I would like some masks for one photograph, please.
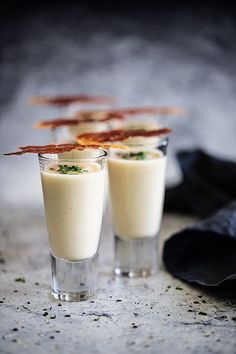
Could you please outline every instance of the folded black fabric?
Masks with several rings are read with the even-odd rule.
[[[222,207],[227,205],[231,201],[236,198],[236,163],[223,160],[210,156],[201,150],[196,150],[188,152],[180,152],[176,155],[183,174],[183,180],[181,184],[173,188],[166,189],[165,204],[165,210],[168,211],[186,214],[190,214],[202,217],[208,216]]]
[[[211,288],[226,287],[236,289],[236,201],[231,203],[228,207],[221,210],[213,216],[205,220],[187,228],[177,233],[165,242],[163,256],[164,263],[168,271],[177,277],[187,282]]]
[[[175,276],[185,281],[193,284],[211,288],[219,288],[224,287],[236,289],[236,163],[223,160],[210,156],[201,150],[196,150],[188,152],[179,152],[177,156],[183,175],[183,180],[181,184],[174,188],[166,189],[165,210],[185,214],[191,214],[200,217],[212,216],[205,220],[189,227],[173,235],[164,245],[163,258],[167,270]]]

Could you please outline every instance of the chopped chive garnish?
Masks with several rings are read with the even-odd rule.
[[[122,157],[122,159],[133,160],[145,160],[147,157],[147,153],[142,151],[138,152],[135,152],[137,153],[131,152],[129,153],[119,154],[120,157]]]
[[[61,174],[75,174],[84,173],[88,172],[88,170],[80,167],[81,166],[73,165],[58,165],[58,169],[56,171]]]

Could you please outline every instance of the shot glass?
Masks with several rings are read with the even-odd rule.
[[[116,119],[108,121],[101,121],[101,118],[103,118],[103,111],[108,111],[115,107],[115,102],[111,101],[110,105],[109,103],[100,104],[85,104],[77,103],[69,105],[65,113],[65,117],[69,118],[74,119],[78,118],[81,112],[88,113],[88,121],[84,121],[77,124],[60,127],[51,130],[51,137],[53,142],[56,143],[67,142],[72,143],[76,142],[77,136],[84,133],[93,133],[105,131],[113,129],[120,126],[119,124],[120,122]],[[91,121],[89,115],[92,111],[94,120]]]
[[[166,156],[168,141],[166,137],[150,144],[138,145],[132,145],[125,149],[110,149],[109,153],[108,164],[111,204],[113,222],[115,239],[115,258],[114,271],[117,276],[138,277],[148,276],[155,273],[158,267],[158,237],[162,219],[165,184]]]
[[[104,122],[97,120],[98,121],[84,122],[73,125],[70,125],[51,129],[51,138],[54,143],[75,143],[78,135],[86,133],[95,133],[109,130],[110,128],[109,124],[106,123],[108,122]]]
[[[105,173],[106,157],[107,153],[103,149],[93,150],[91,149],[78,152],[66,159],[64,154],[60,155],[55,154],[43,155],[39,155],[39,160],[48,233],[50,250],[52,277],[52,293],[55,298],[63,301],[77,301],[86,300],[95,293],[98,281],[98,264],[99,246],[102,218],[104,195]]]
[[[160,115],[156,114],[155,116],[150,116],[146,114],[142,114],[135,117],[129,117],[124,121],[124,125],[123,129],[128,130],[144,130],[146,131],[155,130],[168,127],[169,125],[169,116],[165,115]],[[158,136],[149,137],[147,142],[147,137],[137,136],[135,137],[131,137],[126,140],[126,143],[128,143],[128,145],[135,145],[158,144],[158,143],[160,139]]]

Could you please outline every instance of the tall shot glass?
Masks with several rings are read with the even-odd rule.
[[[157,271],[158,263],[158,237],[162,219],[165,184],[166,154],[168,142],[168,138],[156,139],[155,143],[139,145],[132,145],[125,149],[110,149],[109,153],[108,164],[111,202],[115,239],[115,261],[114,270],[115,274],[120,276],[137,277],[149,276]]]
[[[75,158],[66,159],[62,156],[56,154],[52,155],[39,155],[39,159],[44,199],[46,217],[49,240],[51,260],[52,276],[52,294],[57,299],[67,301],[78,301],[85,300],[95,293],[97,287],[98,275],[98,255],[101,227],[104,195],[106,152],[100,149],[96,150],[83,150],[75,154]]]

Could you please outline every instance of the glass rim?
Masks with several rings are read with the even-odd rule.
[[[102,149],[95,149],[87,148],[89,149],[79,150],[78,151],[90,150],[95,151],[99,151],[101,152],[98,156],[94,157],[89,157],[83,158],[83,157],[65,158],[57,158],[53,157],[53,155],[59,155],[55,153],[53,154],[48,153],[46,154],[39,153],[38,156],[39,160],[42,161],[48,162],[63,161],[69,162],[78,161],[96,161],[102,159],[104,159],[108,154],[106,150]],[[47,157],[50,156],[52,157]]]
[[[134,145],[131,141],[131,143],[124,142],[126,141],[121,142],[121,144],[129,148],[127,149],[134,148],[138,148],[153,147],[157,148],[163,145],[168,143],[169,138],[167,137],[163,137],[165,138],[160,138],[160,140],[156,142],[144,143],[140,143],[136,144],[135,142]],[[116,150],[124,150],[125,152],[125,149],[121,148],[115,148],[111,146],[109,149],[109,151]],[[153,137],[147,137],[150,138],[155,138],[155,136]]]

